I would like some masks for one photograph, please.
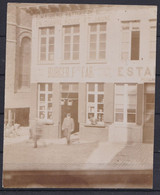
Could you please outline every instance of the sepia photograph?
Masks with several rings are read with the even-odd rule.
[[[7,10],[7,20],[5,86],[3,161],[3,188],[112,188],[151,189],[153,185],[153,161],[155,97],[156,44],[157,20],[157,6],[90,4],[70,4],[8,3]]]

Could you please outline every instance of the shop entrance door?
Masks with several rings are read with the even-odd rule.
[[[63,121],[67,114],[67,113],[71,113],[71,117],[73,118],[75,126],[74,130],[75,131],[71,133],[74,133],[79,131],[78,116],[78,93],[62,93],[61,102],[61,126],[62,126]],[[63,136],[61,132],[62,138]]]

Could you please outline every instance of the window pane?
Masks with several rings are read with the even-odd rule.
[[[123,113],[116,113],[115,118],[116,122],[123,122]]]
[[[105,59],[105,51],[100,51],[99,54],[99,59]]]
[[[52,103],[48,103],[48,110],[50,110],[51,112],[52,108]]]
[[[128,60],[129,58],[129,53],[127,52],[122,52],[121,57],[122,60]]]
[[[127,122],[134,123],[135,123],[135,114],[127,114]]]
[[[49,44],[54,44],[54,37],[50,37],[49,40]]]
[[[100,43],[99,46],[99,50],[104,51],[105,51],[106,47],[106,43]]]
[[[40,94],[40,101],[45,101],[45,94]]]
[[[41,28],[41,35],[46,35],[47,29],[45,28]]]
[[[140,32],[138,31],[132,31],[131,46],[131,60],[139,60],[139,42]]]
[[[54,54],[53,53],[49,53],[48,56],[48,60],[51,61],[54,59]]]
[[[48,101],[52,101],[52,94],[49,94],[48,97]]]
[[[91,42],[95,43],[97,38],[97,35],[96,34],[92,35],[91,33],[90,38],[90,42]]]
[[[96,51],[96,43],[90,43],[90,51]]]
[[[78,25],[73,27],[73,32],[75,33],[79,33],[79,26]]]
[[[147,104],[146,107],[146,112],[154,112],[154,104]]]
[[[124,94],[124,85],[122,84],[123,85],[119,84],[115,86],[116,95],[117,94]]]
[[[91,94],[88,94],[88,102],[94,102],[94,100],[95,96]]]
[[[97,109],[98,112],[103,112],[103,104],[98,104]]]
[[[73,44],[73,51],[79,51],[79,44]]]
[[[49,34],[52,35],[54,34],[54,27],[50,27],[49,30]]]
[[[124,95],[116,95],[115,103],[118,104],[123,104],[124,102]]]
[[[137,86],[132,84],[129,84],[128,87],[128,94],[137,94]]]
[[[91,26],[90,24],[90,31],[92,32],[96,32],[97,30],[97,25],[96,24],[92,24]]]
[[[100,92],[104,91],[104,84],[98,84],[98,91]]]
[[[52,84],[48,84],[48,91],[52,91]]]
[[[126,42],[129,43],[129,38],[130,40],[129,35],[129,31],[123,31],[122,36],[122,42]]]
[[[91,60],[95,60],[96,58],[96,52],[90,52],[90,58]]]
[[[104,23],[100,24],[100,31],[106,31],[106,25],[107,24]]]
[[[41,38],[41,44],[46,44],[46,38]]]
[[[54,50],[54,45],[49,45],[49,52],[53,52]]]
[[[95,84],[88,84],[88,91],[95,91]]]
[[[71,39],[71,37],[70,36],[66,36],[64,37],[65,41],[64,39],[65,43],[70,43]]]
[[[99,41],[102,42],[106,42],[106,34],[100,34]]]
[[[45,117],[45,112],[44,111],[40,111],[39,114],[40,119],[44,119]]]
[[[127,109],[127,113],[129,114],[133,113],[131,114],[134,114],[136,113],[136,109]]]
[[[78,60],[79,58],[79,52],[73,52],[73,60]]]
[[[128,52],[129,48],[129,43],[127,43],[123,42],[122,45],[122,49],[123,53],[124,51]]]
[[[128,104],[135,104],[136,106],[136,102],[137,96],[136,95],[128,95]]]
[[[73,36],[73,43],[79,43],[79,36],[77,35],[75,36]]]
[[[69,84],[62,84],[62,91],[69,91]]]
[[[48,116],[47,117],[48,119],[52,119],[52,112],[48,112]]]
[[[69,53],[71,45],[69,44],[65,44],[65,49],[64,47],[65,51],[66,53],[68,51]]]
[[[44,52],[45,54],[46,50],[46,45],[41,45],[41,52]]]
[[[65,28],[65,32],[66,34],[71,33],[71,27],[70,26],[68,27],[63,27]]]
[[[46,53],[41,53],[40,56],[40,60],[44,61],[45,59],[46,61]]]
[[[152,114],[146,114],[145,117],[145,123],[152,124],[154,123],[154,115]]]
[[[70,52],[69,54],[68,52],[64,54],[64,58],[65,60],[69,60],[70,58]]]
[[[146,103],[154,103],[155,101],[155,95],[153,94],[147,94],[146,97]]]
[[[104,95],[99,94],[98,97],[98,102],[100,103],[104,103]]]

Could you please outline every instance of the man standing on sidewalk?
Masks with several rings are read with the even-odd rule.
[[[69,146],[70,142],[70,136],[72,131],[73,133],[74,129],[74,121],[72,117],[71,119],[71,114],[69,113],[67,113],[67,115],[64,119],[62,126],[62,130],[64,134],[64,136],[65,136],[67,140],[67,143]]]

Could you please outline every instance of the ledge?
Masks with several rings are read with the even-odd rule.
[[[96,125],[86,124],[83,126],[88,127],[101,128],[105,128],[107,126],[105,125]]]

